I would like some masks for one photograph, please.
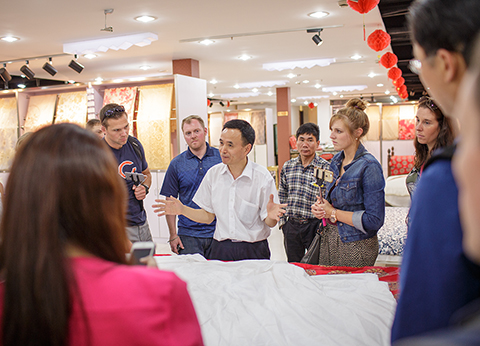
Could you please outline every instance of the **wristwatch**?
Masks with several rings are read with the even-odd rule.
[[[332,211],[329,219],[331,223],[335,223],[337,222],[336,211],[334,208]]]
[[[145,190],[146,190],[146,194],[150,193],[149,192],[149,187],[146,185],[142,183],[141,185],[144,186]]]

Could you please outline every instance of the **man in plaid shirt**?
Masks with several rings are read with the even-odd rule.
[[[319,187],[315,186],[314,169],[315,167],[328,165],[328,162],[316,155],[316,149],[319,144],[319,127],[313,123],[305,123],[299,127],[296,133],[297,145],[299,156],[288,161],[284,164],[280,174],[280,181],[278,194],[281,203],[288,204],[286,213],[280,218],[279,227],[283,231],[284,237],[284,244],[288,260],[288,262],[300,262],[305,253],[312,241],[320,224],[321,220],[315,217],[311,211],[311,206],[316,202],[316,198],[319,194]]]

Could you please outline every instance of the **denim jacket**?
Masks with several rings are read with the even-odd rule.
[[[377,160],[360,144],[352,162],[344,167],[345,171],[343,175],[339,178],[342,162],[345,156],[343,151],[335,155],[332,159],[330,167],[334,175],[334,182],[327,184],[328,198],[329,202],[338,210],[353,212],[353,221],[354,227],[341,222],[337,222],[338,232],[343,243],[366,239],[374,236],[384,223],[385,211],[385,191],[384,193],[385,182],[381,166]],[[338,179],[337,187],[334,185]]]

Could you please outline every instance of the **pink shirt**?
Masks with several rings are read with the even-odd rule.
[[[174,273],[141,266],[132,266],[120,265],[97,258],[84,258],[72,258],[72,264],[82,302],[75,298],[70,324],[70,340],[69,345],[80,346],[88,345],[87,336],[83,315],[78,304],[82,304],[90,329],[92,346],[99,345],[127,346],[136,345],[203,345],[200,327],[190,298],[186,288],[186,283],[179,279]],[[3,285],[1,292],[3,297]]]

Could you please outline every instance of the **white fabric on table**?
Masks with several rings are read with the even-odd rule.
[[[310,276],[301,268],[289,263],[264,260],[253,260],[234,262],[206,261],[201,255],[155,257],[160,269],[173,271],[186,282],[201,325],[204,341],[207,346],[222,345],[276,345],[342,345],[369,346],[390,344],[390,331],[396,303],[385,282],[380,282],[375,274],[355,274]]]

